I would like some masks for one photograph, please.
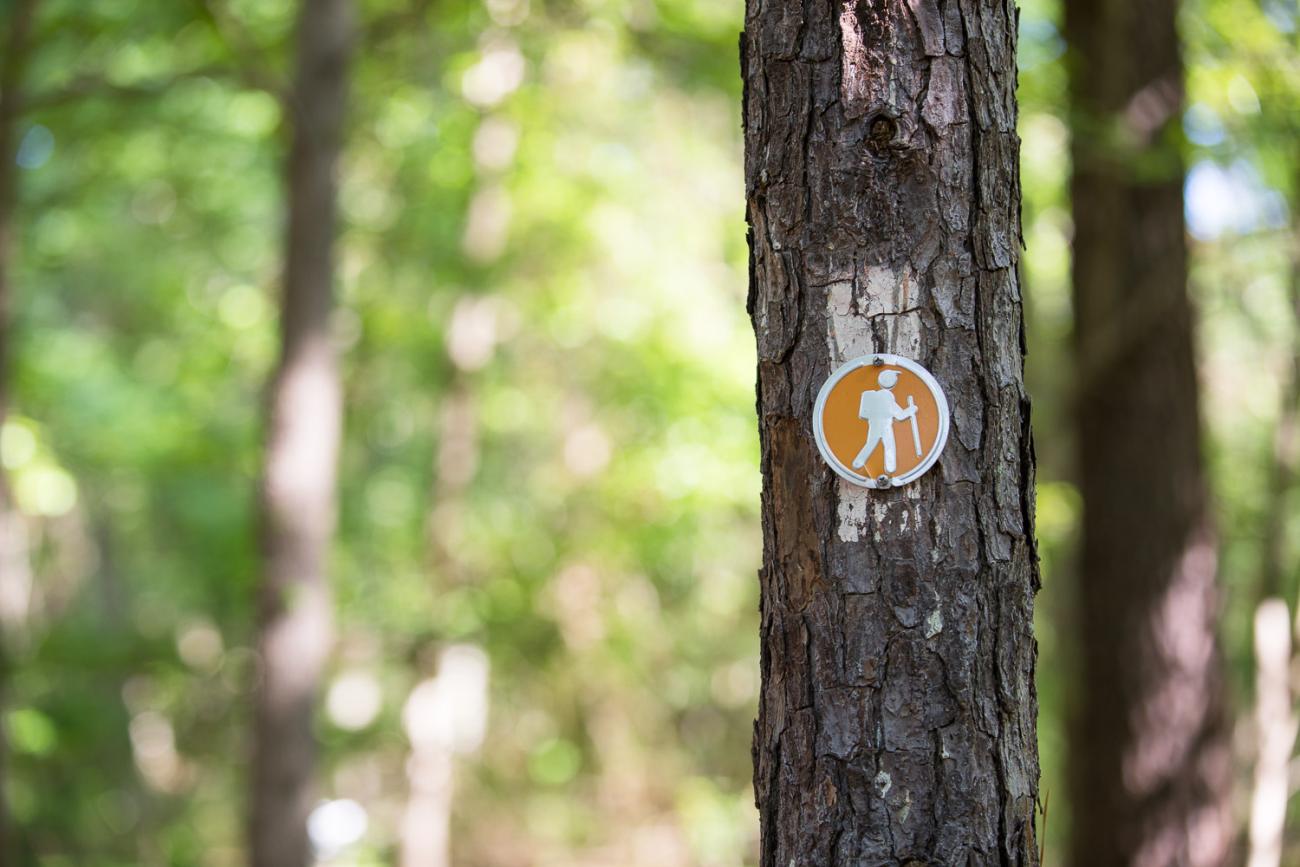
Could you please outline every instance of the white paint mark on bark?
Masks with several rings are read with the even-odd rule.
[[[884,771],[880,771],[874,779],[874,783],[881,797],[884,797],[892,787],[892,780],[889,774]]]
[[[887,351],[909,358],[919,358],[921,347],[922,322],[919,312],[912,311],[889,317],[886,321],[886,329]]]
[[[831,367],[834,368],[851,358],[874,352],[869,319],[853,311],[853,284],[849,281],[842,281],[829,285],[829,344],[831,352]]]
[[[842,542],[858,542],[866,523],[868,500],[868,490],[841,480],[838,502],[838,517],[839,521],[838,536]]]
[[[910,814],[911,800],[910,791],[905,790],[903,803],[897,815],[898,820],[900,824],[905,823]]]
[[[873,515],[873,539],[878,542],[883,541],[882,528],[885,526],[889,511],[888,506],[885,502],[877,501],[873,505],[872,511]]]
[[[919,292],[915,277],[910,267],[905,266],[898,272],[887,266],[867,266],[864,270],[864,290],[859,301],[861,311],[868,317],[902,313],[916,309],[916,303]]]
[[[849,359],[879,351],[891,352],[915,358],[920,348],[921,323],[918,305],[920,287],[910,267],[904,266],[899,272],[885,266],[866,266],[855,303],[854,284],[849,281],[838,281],[828,285],[828,332],[832,367],[837,366]],[[871,319],[885,317],[886,346],[877,346],[871,330]]]
[[[868,317],[897,312],[901,309],[898,294],[899,284],[905,282],[897,279],[893,270],[884,266],[875,266],[867,265],[864,270],[864,290],[860,305],[862,312]]]

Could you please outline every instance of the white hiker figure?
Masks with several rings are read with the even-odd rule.
[[[878,379],[879,389],[863,391],[860,401],[859,417],[869,423],[866,443],[853,461],[852,468],[861,469],[878,446],[883,444],[885,473],[892,475],[896,470],[896,450],[893,426],[896,421],[912,420],[913,438],[918,458],[922,454],[918,426],[915,419],[918,409],[910,395],[906,409],[899,406],[891,390],[898,383],[899,375],[894,369],[880,372]]]

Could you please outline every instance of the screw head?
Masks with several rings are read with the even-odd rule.
[[[885,474],[881,474],[876,480],[878,487],[888,487],[891,480],[889,475]]]
[[[875,356],[872,361],[872,364],[877,367],[880,367],[884,365],[884,361],[882,357],[878,356]]]

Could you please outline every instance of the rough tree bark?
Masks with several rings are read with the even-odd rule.
[[[1073,260],[1076,321],[1078,466],[1084,509],[1078,595],[1081,678],[1071,740],[1072,861],[1077,865],[1218,865],[1227,859],[1231,834],[1228,811],[1229,758],[1216,627],[1216,554],[1202,466],[1191,305],[1187,296],[1180,132],[1183,103],[1182,68],[1175,22],[1177,0],[1069,0],[1065,5],[1066,36],[1071,48]]]
[[[762,824],[762,866],[1036,864],[1035,811],[1038,778],[1032,608],[1038,578],[1033,536],[1033,455],[1023,374],[1023,328],[1017,268],[1020,245],[1014,8],[1011,3],[976,0],[749,0],[742,49],[747,200],[751,250],[750,306],[758,347],[758,410],[762,448],[764,559],[761,571],[762,693],[754,743],[756,797]],[[843,361],[876,350],[916,358],[937,376],[952,404],[952,433],[938,467],[908,487],[875,492],[840,481],[819,458],[811,430],[813,404],[824,378]]]
[[[0,425],[2,429],[9,407],[13,252],[14,248],[14,218],[17,205],[17,158],[19,123],[23,109],[24,96],[22,88],[37,4],[37,0],[13,0],[5,9],[4,57],[0,62]],[[21,583],[28,571],[26,538],[21,516],[13,503],[7,475],[0,465],[0,585],[10,582]],[[16,860],[17,853],[9,821],[8,804],[3,794],[7,781],[8,759],[8,737],[0,722],[0,867]],[[8,653],[0,633],[0,721],[7,703],[9,691],[9,668]]]
[[[296,80],[287,106],[293,141],[286,168],[288,208],[281,318],[281,357],[269,388],[268,436],[260,489],[260,530],[263,573],[259,602],[259,682],[256,690],[249,857],[254,867],[299,867],[313,861],[305,824],[311,805],[316,746],[312,727],[316,693],[332,642],[331,596],[325,568],[335,517],[335,475],[341,428],[341,392],[330,328],[333,300],[337,165],[341,148],[353,23],[351,0],[302,0],[298,18]]]

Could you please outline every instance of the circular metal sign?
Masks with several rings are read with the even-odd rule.
[[[936,463],[946,441],[949,424],[949,407],[941,386],[925,368],[906,358],[888,354],[874,354],[852,359],[833,373],[820,390],[814,409],[814,430],[819,453],[837,474],[852,483],[870,488],[898,487],[917,479]]]

